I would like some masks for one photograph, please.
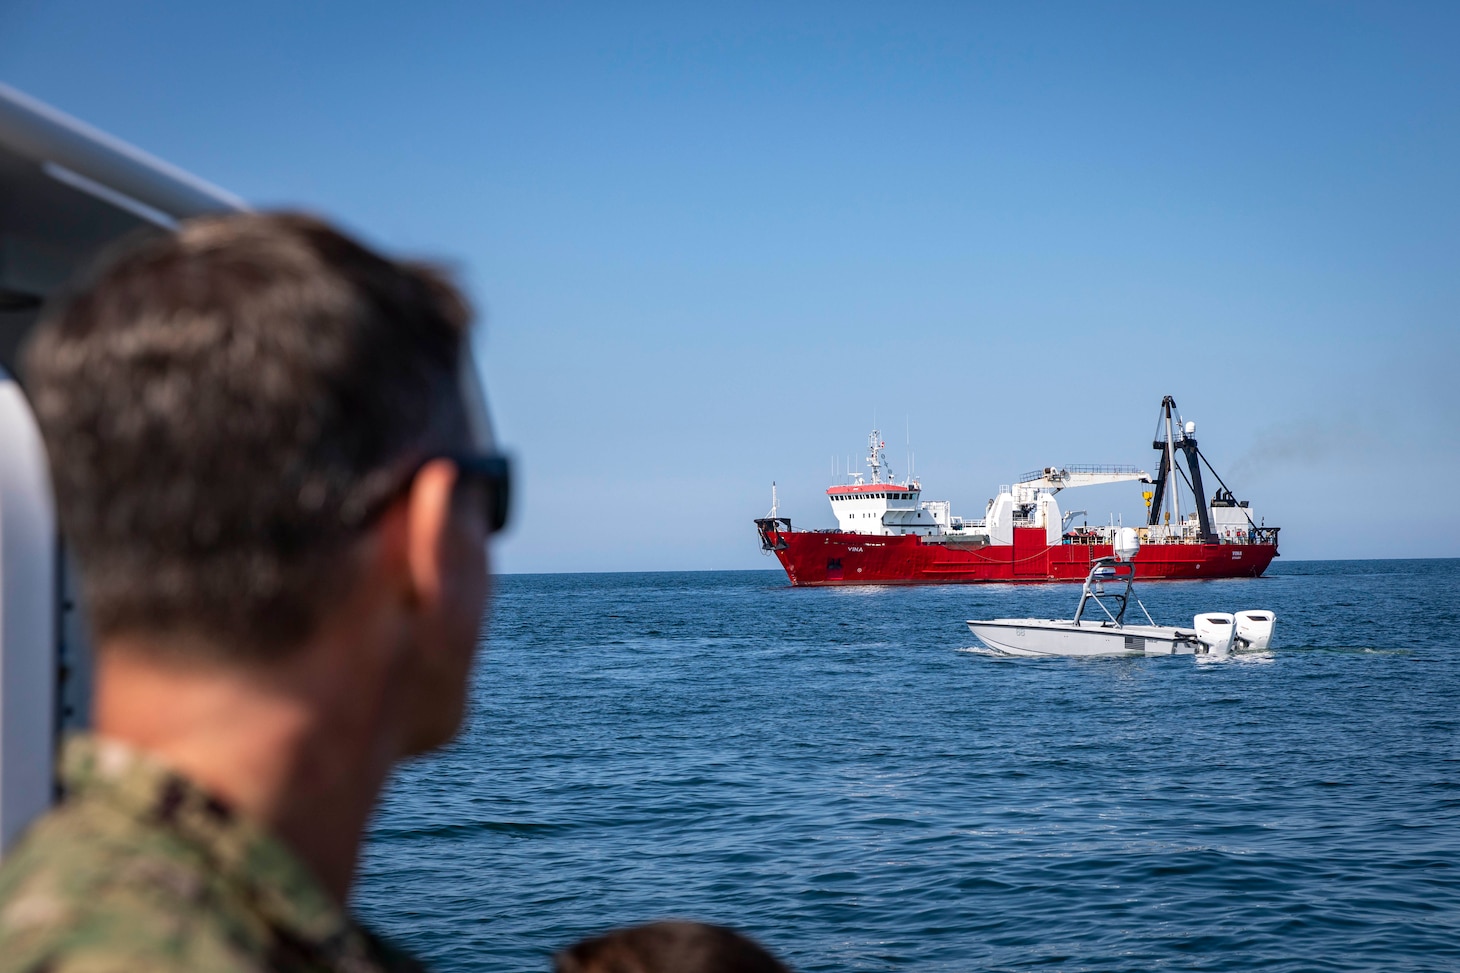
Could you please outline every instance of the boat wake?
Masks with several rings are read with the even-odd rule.
[[[1013,659],[1019,657],[983,646],[969,646],[956,649],[957,652],[982,656],[990,658],[1001,659]]]

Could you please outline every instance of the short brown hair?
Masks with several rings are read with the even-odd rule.
[[[791,973],[778,959],[753,940],[729,928],[697,922],[672,920],[615,930],[577,943],[554,956],[554,973]]]
[[[347,549],[361,527],[358,507],[371,489],[429,451],[460,447],[466,436],[457,372],[470,313],[463,296],[436,270],[383,258],[318,219],[296,214],[244,214],[195,220],[174,233],[133,243],[100,264],[42,323],[26,358],[26,383],[47,445],[61,523],[77,555],[90,622],[98,635],[188,633],[252,659],[282,654],[308,636],[324,608],[353,578]]]

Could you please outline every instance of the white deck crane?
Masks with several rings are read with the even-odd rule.
[[[1060,467],[1050,467],[1024,474],[1012,487],[1001,486],[999,495],[990,501],[985,520],[986,531],[994,544],[1012,544],[1012,529],[1014,525],[1044,527],[1048,544],[1059,544],[1070,519],[1079,511],[1062,514],[1055,497],[1060,491],[1071,488],[1123,482],[1150,482],[1148,474],[1137,467],[1120,465],[1068,465]]]
[[[1047,467],[1040,471],[1025,474],[1013,488],[1015,504],[1035,503],[1041,493],[1056,494],[1064,489],[1124,482],[1152,482],[1147,472],[1132,466],[1105,465],[1101,466],[1072,465],[1063,467]]]

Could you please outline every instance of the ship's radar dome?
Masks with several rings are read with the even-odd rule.
[[[1122,561],[1131,561],[1137,552],[1140,546],[1139,536],[1134,528],[1122,527],[1114,534],[1113,545],[1115,556]]]

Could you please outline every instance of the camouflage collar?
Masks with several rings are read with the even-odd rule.
[[[363,933],[320,884],[307,866],[276,838],[153,757],[118,741],[80,734],[66,741],[61,762],[61,777],[65,802],[100,803],[148,828],[165,828],[200,854],[210,872],[245,899],[263,922],[287,939],[314,946],[338,960],[368,952]]]

